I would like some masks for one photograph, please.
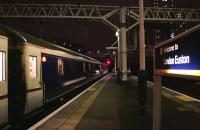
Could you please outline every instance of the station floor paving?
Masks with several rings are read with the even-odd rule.
[[[148,83],[148,99],[148,103],[147,108],[148,110],[146,118],[141,119],[138,112],[138,84],[137,77],[133,77],[129,78],[127,82],[117,82],[117,77],[113,74],[109,74],[103,78],[95,84],[89,88],[80,96],[61,110],[57,114],[35,129],[40,130],[151,130],[153,129],[152,122],[153,122],[152,115],[152,83]],[[185,100],[188,98],[183,97],[168,90],[163,90],[162,105],[162,130],[200,130],[200,114],[199,112],[200,108],[198,101]],[[187,106],[186,101],[188,104]]]

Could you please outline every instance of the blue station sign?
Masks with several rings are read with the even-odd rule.
[[[160,74],[182,75],[195,76],[200,76],[200,26],[196,26],[196,27],[181,34],[155,47],[155,73]]]

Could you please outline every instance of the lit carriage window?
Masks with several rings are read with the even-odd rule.
[[[62,76],[63,74],[64,76],[64,64],[62,59],[58,59],[58,75]]]
[[[5,81],[6,71],[5,72],[6,66],[5,68],[6,64],[5,52],[1,52],[0,50],[0,81]]]
[[[29,56],[29,75],[31,79],[38,77],[37,76],[37,57],[35,56]]]

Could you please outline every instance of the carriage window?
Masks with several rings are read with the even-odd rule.
[[[6,66],[5,68],[6,63],[5,52],[1,52],[0,50],[0,81],[5,81],[6,77],[5,79],[6,75],[6,70],[5,72]]]
[[[29,56],[29,75],[31,79],[38,77],[37,76],[37,57],[35,56]]]
[[[83,63],[83,72],[86,72],[86,63]]]
[[[63,60],[62,59],[58,59],[58,75],[62,76],[63,74],[64,76],[64,67]]]

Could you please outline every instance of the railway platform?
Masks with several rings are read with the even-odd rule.
[[[127,82],[123,83],[117,82],[117,77],[113,74],[109,74],[80,94],[71,101],[70,101],[48,116],[30,128],[29,130],[82,130],[153,130],[152,107],[152,88],[153,84],[148,81],[148,106],[147,104],[148,111],[147,117],[144,119],[139,118],[138,107],[137,88],[138,86],[137,81],[137,77],[133,76],[129,78]],[[199,101],[172,91],[167,89],[163,89],[162,106],[162,130],[175,130],[179,129],[184,130],[192,130],[199,129],[200,113]]]

